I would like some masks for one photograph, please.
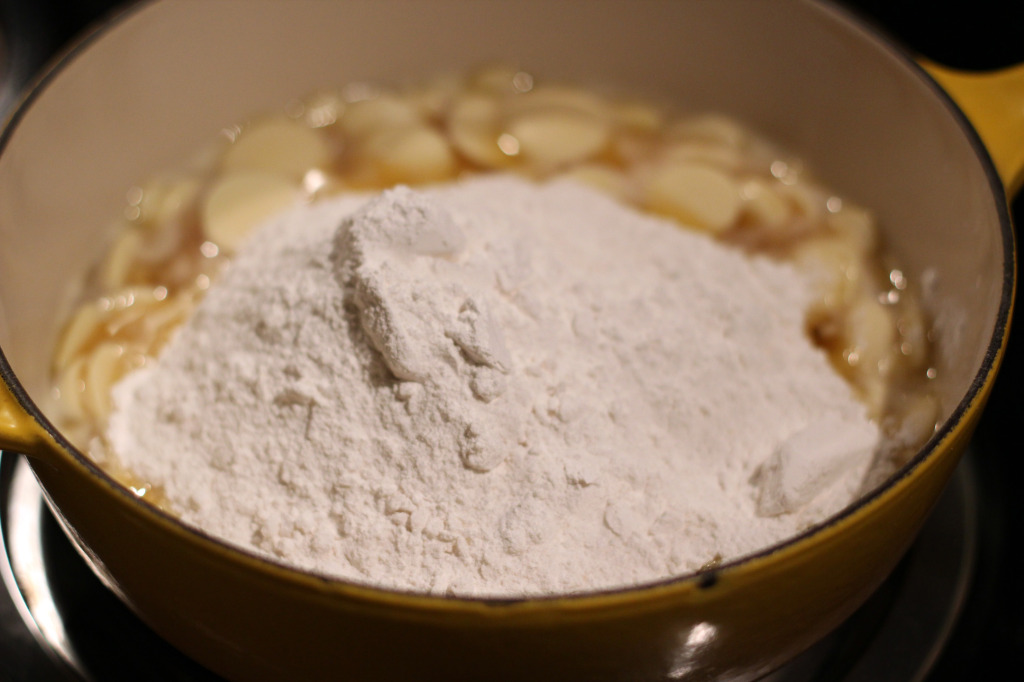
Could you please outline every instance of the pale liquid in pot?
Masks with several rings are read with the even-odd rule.
[[[927,326],[912,286],[879,248],[877,228],[870,213],[822,187],[800,163],[728,118],[715,115],[678,115],[654,104],[572,87],[535,83],[531,75],[515,69],[493,68],[463,77],[443,77],[407,87],[385,88],[356,83],[288,104],[284,114],[251,119],[223,132],[223,139],[200,154],[187,166],[155,177],[143,186],[131,188],[108,255],[92,274],[65,329],[54,358],[54,407],[64,433],[140,496],[173,512],[175,503],[119,465],[101,446],[114,382],[152,359],[192,310],[250,229],[288,205],[349,191],[375,191],[398,184],[420,185],[449,181],[473,172],[510,171],[541,179],[567,175],[593,185],[630,205],[677,219],[685,228],[705,230],[739,248],[789,261],[812,274],[818,295],[807,315],[807,333],[829,356],[835,369],[849,381],[887,437],[865,489],[878,482],[932,434],[939,406],[927,386],[932,377]]]

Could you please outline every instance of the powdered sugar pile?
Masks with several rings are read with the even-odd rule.
[[[130,374],[117,386],[106,440],[119,461],[143,479],[160,485],[182,520],[239,545],[307,569],[375,585],[440,593],[513,596],[605,588],[662,578],[753,551],[787,537],[843,507],[856,495],[879,434],[847,387],[802,331],[809,286],[790,267],[747,256],[568,182],[539,185],[498,175],[418,192],[399,187],[374,198],[344,197],[296,207],[275,218],[252,237],[155,364]]]

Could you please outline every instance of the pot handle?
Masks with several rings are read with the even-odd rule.
[[[1024,183],[1024,64],[1000,70],[978,73],[955,70],[921,59],[920,64],[953,99],[971,122],[988,150],[1009,197],[1013,197]]]
[[[6,377],[0,377],[0,450],[30,455],[44,455],[54,447],[52,440],[44,427],[35,419],[25,411]]]

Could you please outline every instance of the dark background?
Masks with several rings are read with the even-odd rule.
[[[1024,537],[1024,466],[1018,432],[1024,416],[1021,325],[1019,317],[1010,334],[1010,350],[975,438],[976,472],[982,494],[979,552],[973,583],[960,621],[929,682],[944,682],[969,679],[1005,679],[1008,671],[1018,668],[1024,648],[1024,587],[1024,559],[1016,546]],[[939,3],[904,0],[850,0],[843,3],[913,52],[947,65],[967,69],[991,69],[1024,62],[1024,0],[985,0]],[[85,28],[123,3],[105,0],[0,0],[0,22],[7,47],[0,55],[4,73],[19,80],[27,79],[53,53]],[[42,672],[27,677],[23,668],[0,653],[0,680],[38,680]],[[32,645],[26,634],[0,628],[0,646],[25,639],[26,646]],[[1016,224],[1024,224],[1024,198],[1011,205]]]

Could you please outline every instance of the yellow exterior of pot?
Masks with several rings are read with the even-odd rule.
[[[26,412],[13,390],[5,378],[0,380],[0,450],[21,453],[51,452],[56,445],[45,429]]]
[[[1016,195],[1024,182],[1024,65],[992,72],[978,73],[959,71],[929,62],[923,62],[923,66],[932,76],[953,98],[977,130],[991,157],[1009,196]]]
[[[848,516],[782,548],[716,571],[652,587],[564,599],[508,601],[455,600],[398,594],[303,575],[226,548],[213,540],[191,533],[153,509],[143,509],[130,494],[95,475],[91,469],[50,453],[33,465],[49,498],[61,500],[58,518],[90,564],[126,602],[179,648],[222,673],[238,679],[415,679],[426,670],[439,679],[663,679],[672,673],[690,679],[753,679],[777,667],[847,618],[887,576],[937,500],[969,439],[994,378],[993,373],[958,425],[925,461]]]
[[[37,474],[48,495],[61,500],[60,517],[81,548],[100,576],[118,576],[111,586],[140,614],[178,647],[221,673],[240,679],[416,679],[426,671],[436,679],[664,679],[673,674],[690,679],[753,679],[777,667],[847,618],[887,576],[935,503],[970,436],[985,397],[980,396],[961,423],[923,464],[847,517],[777,551],[709,573],[652,587],[565,599],[511,601],[453,600],[391,593],[299,574],[240,554],[185,530],[154,512],[140,515],[138,503],[84,468],[36,466]]]

